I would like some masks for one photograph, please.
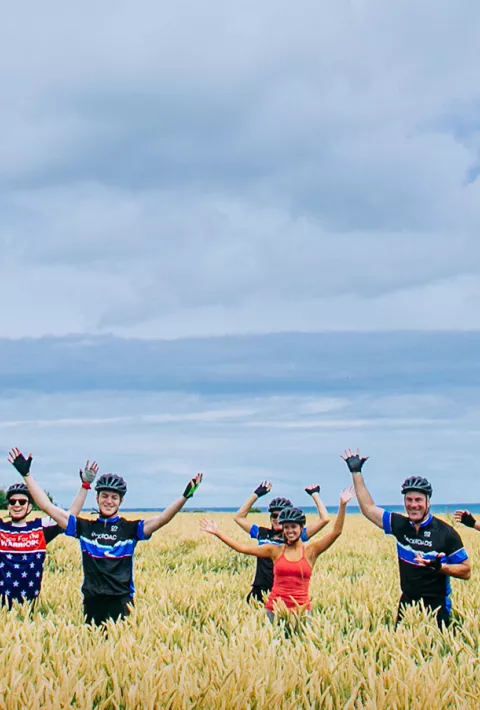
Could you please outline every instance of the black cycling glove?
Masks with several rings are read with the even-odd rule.
[[[361,458],[357,455],[353,455],[346,458],[345,460],[349,469],[350,473],[360,473],[363,465],[368,458]]]
[[[468,527],[473,528],[475,527],[476,520],[471,513],[464,511],[462,514],[461,519],[461,523]]]
[[[314,486],[310,486],[305,488],[306,493],[310,495],[312,495],[315,493],[320,493],[320,485],[316,485]]]
[[[269,492],[269,490],[266,484],[266,481],[263,481],[254,491],[254,493],[258,496],[256,497],[261,497],[265,495]]]
[[[12,463],[15,468],[23,477],[27,477],[30,472],[30,468],[32,460],[31,455],[27,460],[23,454],[18,454],[14,459]]]
[[[195,479],[191,479],[187,485],[183,494],[183,496],[187,499],[191,498],[194,494],[198,488],[200,484],[200,481],[196,482]]]
[[[440,572],[442,565],[441,558],[442,557],[438,556],[431,560],[428,560],[428,569],[436,573]]]

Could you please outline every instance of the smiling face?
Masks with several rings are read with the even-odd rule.
[[[8,511],[13,522],[20,522],[29,515],[32,509],[32,505],[28,497],[23,494],[14,494],[8,500]]]
[[[417,524],[422,522],[427,516],[429,512],[430,502],[428,496],[422,492],[414,491],[407,492],[404,497],[404,503],[407,514],[412,523]]]
[[[282,524],[283,530],[283,534],[287,544],[291,545],[297,541],[300,537],[303,528],[300,524],[291,522],[287,522]]]
[[[101,490],[97,496],[97,502],[100,513],[103,518],[108,518],[116,515],[121,504],[122,499],[118,492],[109,490]]]

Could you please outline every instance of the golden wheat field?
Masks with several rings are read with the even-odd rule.
[[[82,578],[78,541],[62,536],[49,545],[41,602],[31,618],[21,606],[11,612],[1,609],[0,707],[12,710],[23,708],[153,709],[164,708],[368,708],[378,710],[385,708],[480,708],[480,584],[476,573],[480,534],[464,528],[460,531],[475,567],[470,582],[453,581],[453,605],[462,628],[441,634],[433,621],[415,609],[396,632],[393,626],[399,594],[395,542],[358,515],[348,516],[342,538],[318,560],[312,579],[313,621],[289,634],[281,622],[271,627],[261,607],[249,608],[244,601],[253,577],[255,559],[232,552],[217,539],[198,532],[200,514],[183,513],[148,542],[138,544],[135,564],[136,606],[129,620],[109,625],[108,637],[82,624],[80,585]],[[222,528],[243,540],[248,539],[227,514],[215,516]],[[251,521],[267,523],[266,516],[258,515]]]

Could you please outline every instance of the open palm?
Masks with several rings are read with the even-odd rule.
[[[212,534],[216,534],[218,531],[218,526],[216,522],[212,520],[208,519],[202,519],[200,522],[200,529],[205,532]]]
[[[340,494],[340,503],[346,505],[351,499],[355,497],[355,490],[353,486],[350,487],[342,490]]]

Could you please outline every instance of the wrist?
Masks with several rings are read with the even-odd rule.
[[[82,489],[89,490],[91,489],[91,486],[89,482],[87,481],[82,481]]]

